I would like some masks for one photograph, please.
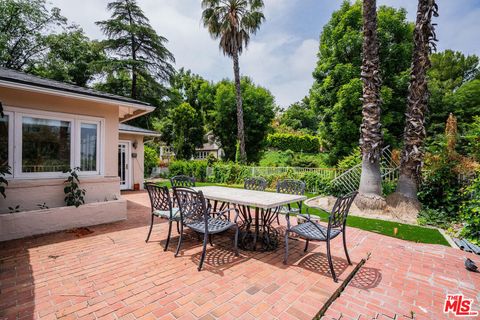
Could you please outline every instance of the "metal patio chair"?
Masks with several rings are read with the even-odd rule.
[[[277,193],[291,194],[296,195],[304,195],[306,187],[306,185],[303,181],[290,179],[286,179],[278,182],[276,188]],[[278,208],[278,214],[294,214],[301,213],[302,206],[302,202],[297,202],[298,208],[292,208],[290,204]],[[280,224],[279,215],[277,215],[277,223]]]
[[[172,188],[175,187],[189,187],[187,188],[195,187],[196,183],[195,182],[195,178],[184,175],[178,175],[171,178],[170,179],[171,184]]]
[[[147,238],[144,242],[148,242],[152,231],[153,226],[154,218],[157,217],[168,219],[169,226],[167,238],[164,250],[165,252],[168,248],[171,234],[172,224],[175,221],[177,224],[177,232],[179,229],[180,214],[178,208],[174,208],[172,204],[172,200],[168,189],[166,186],[162,187],[152,183],[146,183],[145,187],[147,190],[150,199],[151,209],[151,223]]]
[[[301,214],[302,217],[305,218],[305,222],[292,227],[290,224],[289,213],[286,214],[287,224],[287,228],[285,234],[285,252],[284,263],[287,264],[288,254],[288,245],[289,233],[295,233],[306,240],[304,251],[305,253],[308,249],[309,241],[325,241],[327,248],[327,255],[330,271],[335,282],[338,282],[333,266],[330,247],[330,241],[338,236],[342,233],[344,249],[348,264],[352,264],[347,250],[346,241],[346,222],[350,207],[354,200],[358,192],[354,192],[345,196],[337,198],[333,208],[329,217],[328,226],[326,227],[310,219],[310,215],[307,209],[307,214]]]
[[[211,235],[220,233],[226,231],[231,228],[235,228],[234,248],[236,257],[238,254],[238,241],[239,229],[237,223],[239,212],[236,208],[229,208],[223,211],[215,212],[215,216],[210,214],[210,208],[207,204],[202,192],[188,188],[174,187],[174,193],[179,205],[180,211],[180,235],[175,256],[179,253],[183,237],[183,226],[187,227],[199,234],[204,234],[202,254],[197,271],[201,271],[206,254],[207,243]],[[235,217],[232,223],[225,214],[231,211],[235,211]]]
[[[244,189],[250,190],[263,191],[265,190],[267,186],[267,182],[264,178],[260,177],[251,177],[253,178],[249,178],[245,179],[244,184]]]

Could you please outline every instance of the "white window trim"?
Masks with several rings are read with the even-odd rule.
[[[9,126],[9,131],[13,133],[9,137],[9,158],[11,157],[12,176],[9,178],[18,179],[60,178],[64,178],[68,175],[61,172],[48,172],[26,173],[22,172],[22,117],[33,117],[64,121],[68,121],[71,123],[70,164],[71,169],[80,165],[80,135],[81,123],[94,123],[98,125],[97,144],[97,171],[79,172],[79,176],[104,176],[105,134],[105,119],[96,117],[87,116],[64,113],[14,107],[7,106],[3,108],[6,110],[5,114],[9,114],[9,122],[14,124],[11,129]]]
[[[11,174],[8,174],[4,177],[8,178],[12,178],[13,176],[14,153],[14,115],[12,112],[4,110],[4,114],[9,117],[8,118],[8,164],[7,164],[10,168]]]

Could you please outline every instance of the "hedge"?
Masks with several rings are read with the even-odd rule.
[[[314,172],[294,172],[293,170],[289,170],[281,174],[275,174],[262,176],[267,180],[269,190],[270,189],[275,189],[278,181],[285,179],[296,179],[304,181],[306,184],[306,188],[307,192],[323,194],[332,194],[334,191],[330,183],[331,179],[326,179],[319,174]],[[245,179],[252,176],[252,171],[250,167],[241,165],[234,163],[217,163],[212,168],[212,174],[208,178],[208,182],[231,184],[243,184]]]
[[[310,135],[300,135],[285,133],[276,133],[268,136],[267,140],[269,147],[278,149],[279,150],[291,150],[296,152],[315,153],[319,152],[320,148],[320,140],[318,137]]]
[[[202,161],[196,160],[188,161],[179,160],[169,163],[169,178],[178,175],[182,175],[193,176],[196,180],[201,182],[206,181],[207,161]]]

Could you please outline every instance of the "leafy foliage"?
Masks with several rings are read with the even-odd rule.
[[[318,137],[313,136],[305,134],[306,135],[292,134],[279,133],[275,133],[268,136],[267,139],[269,147],[274,148],[280,150],[291,150],[295,152],[299,152],[314,153],[319,152],[320,148],[320,141]]]
[[[153,147],[145,143],[144,148],[144,173],[145,177],[149,176],[152,171],[152,169],[158,166],[159,162],[158,148]]]
[[[189,103],[185,102],[171,110],[169,117],[171,119],[173,126],[173,145],[176,157],[179,159],[189,160],[195,155],[195,148],[201,146],[203,141],[203,129],[202,122],[198,120],[199,115]]]
[[[86,193],[85,189],[80,189],[80,183],[78,173],[81,168],[77,167],[75,168],[66,170],[64,173],[69,173],[68,179],[64,181],[65,185],[64,190],[65,196],[64,200],[67,206],[73,206],[78,207],[86,202],[84,199]]]
[[[347,170],[355,166],[356,165],[361,163],[362,159],[361,151],[359,147],[355,147],[351,152],[351,153],[340,160],[337,165],[338,168]]]
[[[241,88],[243,100],[246,146],[246,150],[249,162],[255,162],[259,160],[261,156],[261,152],[266,145],[266,137],[271,129],[271,123],[275,115],[274,111],[275,107],[273,95],[266,89],[260,86],[255,85],[249,78],[242,78],[242,83]],[[225,80],[217,84],[215,90],[214,106],[211,116],[211,121],[209,125],[215,135],[219,140],[224,151],[226,160],[235,160],[237,138],[235,134],[237,131],[237,122],[231,120],[236,118],[236,106],[235,87],[232,82]]]
[[[8,182],[5,177],[7,174],[11,174],[11,168],[7,165],[2,165],[4,166],[0,166],[0,193],[5,199],[6,197],[6,187],[8,186]]]
[[[361,122],[361,102],[362,84],[360,78],[362,39],[362,5],[359,0],[352,4],[348,1],[344,1],[340,9],[332,14],[330,21],[325,25],[320,40],[319,59],[314,74],[315,82],[310,91],[310,104],[315,111],[322,120],[319,127],[320,138],[325,142],[330,156],[329,163],[334,164],[344,156],[348,155],[352,148],[358,145],[359,134],[358,129]],[[386,143],[394,146],[398,143],[396,138],[401,136],[403,126],[405,99],[408,87],[408,71],[411,59],[413,25],[406,20],[406,10],[382,6],[378,10],[378,33],[381,74],[383,85],[381,92],[382,104],[382,118],[383,132]]]
[[[289,106],[281,115],[279,121],[280,125],[284,125],[297,131],[301,131],[310,134],[315,134],[318,128],[319,119],[314,110],[311,108],[309,98],[305,97],[304,99]]]
[[[480,175],[478,175],[468,187],[464,191],[463,195],[466,200],[463,203],[460,208],[460,216],[462,221],[466,224],[462,232],[466,237],[470,238],[478,243],[480,242]]]
[[[0,66],[17,70],[22,70],[34,64],[34,63],[48,47],[48,43],[46,39],[45,33],[50,32],[56,27],[63,27],[67,21],[60,13],[60,9],[55,7],[48,9],[45,0],[2,0],[0,3]]]
[[[81,86],[86,86],[100,70],[100,66],[106,58],[99,43],[89,39],[80,28],[73,26],[65,32],[58,34],[51,34],[45,37],[45,43],[48,48],[46,55],[40,59],[30,68],[29,72],[39,76],[59,81],[71,83]]]
[[[198,181],[206,181],[206,177],[207,161],[201,161],[197,160],[193,161],[186,161],[179,160],[169,163],[169,176],[184,175],[194,177]]]
[[[452,113],[456,115],[462,125],[471,121],[473,115],[478,114],[479,110],[478,103],[478,99],[474,96],[474,92],[480,92],[480,83],[469,83],[473,80],[480,78],[480,71],[479,58],[474,55],[470,55],[466,56],[459,51],[446,50],[442,52],[430,54],[431,67],[428,72],[429,80],[429,111],[427,119],[427,127],[430,134],[439,134],[443,132],[445,122],[449,114]],[[464,85],[467,86],[458,93],[455,92]]]

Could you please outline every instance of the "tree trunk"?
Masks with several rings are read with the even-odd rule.
[[[137,73],[136,66],[135,64],[137,60],[136,53],[136,40],[135,35],[132,30],[130,35],[131,41],[131,54],[133,63],[132,68],[132,73],[131,94],[131,98],[133,99],[137,99]],[[132,15],[129,7],[127,7],[129,18],[129,23],[132,27],[134,23]]]
[[[381,107],[380,90],[381,82],[379,72],[379,48],[377,37],[377,30],[376,0],[363,0],[363,55],[361,72],[361,76],[363,84],[363,101],[362,114],[363,118],[360,130],[360,144],[362,151],[362,171],[360,180],[359,193],[355,201],[358,208],[362,210],[369,209],[383,209],[385,206],[385,200],[382,196],[382,183],[380,167],[381,148],[383,141],[380,119],[381,113]]]
[[[243,111],[241,91],[240,75],[239,66],[239,58],[238,51],[235,51],[233,58],[233,63],[235,86],[236,90],[237,110],[237,138],[239,142],[240,146],[240,159],[242,163],[245,163],[247,159],[245,148],[245,139],[244,124]]]
[[[405,129],[404,130],[404,146],[401,154],[400,175],[396,190],[392,195],[388,197],[387,201],[391,206],[403,210],[402,215],[407,215],[411,218],[415,218],[421,207],[417,197],[417,192],[418,184],[421,178],[421,171],[423,163],[424,151],[423,149],[426,132],[424,123],[427,110],[428,92],[426,72],[430,66],[429,55],[431,47],[435,48],[434,40],[436,42],[434,27],[431,23],[432,16],[438,16],[437,12],[438,8],[434,0],[419,0],[414,35],[414,49],[412,58],[412,62]]]

